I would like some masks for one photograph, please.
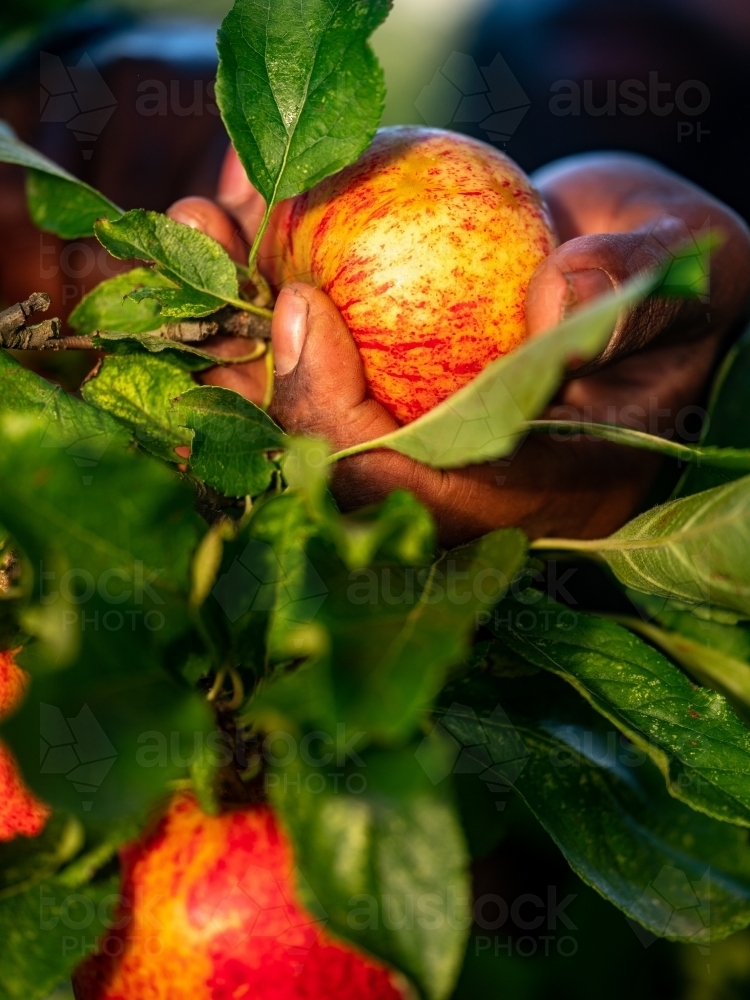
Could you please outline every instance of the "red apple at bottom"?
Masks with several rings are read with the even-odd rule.
[[[176,796],[160,823],[122,851],[122,901],[111,931],[100,941],[98,953],[82,963],[73,975],[76,1000],[363,1000],[406,1000],[414,995],[403,978],[380,961],[332,935],[321,920],[307,911],[299,899],[292,847],[269,805],[259,805],[228,811],[217,817],[205,816],[191,795]]]

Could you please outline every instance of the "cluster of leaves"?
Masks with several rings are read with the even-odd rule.
[[[69,238],[94,234],[115,257],[148,262],[95,288],[70,317],[78,332],[98,335],[107,355],[75,399],[0,353],[0,514],[5,548],[20,560],[17,578],[0,600],[3,635],[33,677],[27,699],[1,727],[30,784],[55,810],[42,837],[0,845],[0,927],[10,945],[0,960],[1,995],[43,999],[82,955],[60,942],[71,921],[83,925],[89,942],[101,929],[116,879],[113,853],[170,789],[191,785],[208,813],[256,788],[258,774],[293,838],[310,906],[322,907],[332,930],[400,968],[427,1000],[444,1000],[454,988],[470,931],[470,919],[372,921],[352,912],[352,900],[453,900],[469,910],[469,831],[486,812],[487,789],[516,790],[583,880],[653,933],[678,940],[713,940],[750,925],[750,630],[750,449],[742,406],[750,377],[750,345],[736,347],[716,383],[709,434],[696,448],[621,428],[587,426],[585,431],[688,463],[674,497],[601,541],[545,540],[532,548],[598,559],[629,599],[633,614],[615,619],[558,605],[539,588],[541,565],[520,530],[498,531],[452,552],[438,548],[430,516],[409,493],[395,493],[376,508],[342,516],[327,489],[332,457],[325,442],[290,438],[260,409],[229,390],[197,386],[192,375],[214,362],[206,353],[159,337],[164,319],[199,318],[225,306],[258,311],[241,290],[256,261],[239,269],[213,240],[154,213],[122,210],[21,143],[6,129],[0,133],[0,159],[26,167],[30,208],[38,225]],[[217,94],[227,128],[268,209],[356,158],[372,137],[382,106],[382,76],[365,40],[388,11],[387,0],[349,0],[301,7],[286,0],[239,0],[222,26]],[[581,312],[485,370],[474,382],[418,421],[364,447],[387,447],[444,469],[511,455],[557,389],[569,357],[593,358],[605,345],[620,312],[647,295],[680,293],[704,272],[701,248]],[[664,867],[683,871],[699,895],[711,868],[711,913],[701,928],[674,915],[649,885]],[[614,733],[620,750],[613,761],[603,752]],[[40,898],[48,900],[50,920],[39,921]]]

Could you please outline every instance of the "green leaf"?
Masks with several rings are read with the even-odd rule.
[[[130,821],[102,824],[81,821],[65,812],[54,812],[39,837],[18,839],[0,845],[0,932],[4,945],[0,955],[0,997],[46,1000],[50,991],[67,977],[96,936],[111,924],[119,887],[117,877],[103,875],[102,870],[113,858],[118,847],[138,831]]]
[[[668,631],[634,617],[623,617],[618,619],[623,625],[644,637],[658,647],[688,671],[698,682],[719,692],[732,701],[741,703],[745,707],[750,706],[750,665],[744,660],[738,659],[710,646],[687,637],[679,632]],[[723,627],[737,630],[733,626]]]
[[[165,360],[187,371],[201,371],[211,367],[226,364],[223,360],[209,353],[187,344],[146,333],[113,332],[107,331],[92,338],[95,346],[99,347],[112,354],[129,356],[142,355],[146,352],[150,354],[164,354]]]
[[[202,578],[197,591],[203,624],[222,658],[250,672],[254,679],[267,673],[271,663],[286,659],[287,632],[291,630],[301,642],[327,593],[327,589],[305,555],[309,539],[317,530],[302,499],[289,491],[257,502],[234,538],[214,539],[214,552],[206,553],[211,565],[209,579]]]
[[[269,453],[285,449],[287,437],[265,412],[235,391],[213,386],[191,387],[180,396],[175,405],[175,419],[194,431],[190,463],[192,473],[227,496],[257,496],[269,487],[276,464],[268,457]]]
[[[733,612],[723,612],[719,609],[692,606],[628,590],[626,595],[637,608],[642,621],[656,620],[664,629],[676,632],[701,644],[719,650],[736,659],[750,661],[750,624],[739,622]]]
[[[264,197],[268,213],[278,201],[294,196],[356,160],[369,144],[380,122],[385,95],[382,71],[366,40],[385,18],[392,4],[388,0],[310,0],[302,6],[292,0],[237,0],[223,22],[218,35],[219,66],[215,92],[224,122],[249,178]]]
[[[710,291],[710,253],[724,244],[724,237],[718,232],[710,231],[702,237],[689,239],[671,251],[672,257],[659,283],[652,294],[659,297],[681,297],[707,296]]]
[[[152,285],[130,294],[135,298],[150,297],[159,302],[161,318],[182,318],[207,315],[228,302],[240,308],[248,308],[248,303],[240,302],[236,268],[230,257],[217,242],[198,230],[174,221],[159,213],[137,209],[128,212],[114,222],[103,220],[95,226],[95,234],[104,247],[115,257],[122,259],[136,258],[156,263],[162,275],[180,287],[175,290]]]
[[[527,429],[539,433],[554,433],[577,440],[581,434],[623,445],[654,452],[689,463],[742,473],[750,472],[750,449],[744,449],[691,446],[619,425],[592,423],[581,421],[536,420],[528,422]]]
[[[750,449],[750,423],[747,419],[747,400],[750,389],[750,329],[730,351],[724,361],[715,380],[708,408],[708,418],[704,424],[704,431],[700,444],[701,448],[723,448]],[[729,469],[710,467],[691,467],[686,472],[676,491],[676,496],[687,496],[720,485],[737,477]]]
[[[352,582],[345,570],[362,567],[365,556],[384,564],[384,576],[390,584],[392,568],[394,593],[404,572],[397,564],[408,565],[412,585],[420,566],[428,565],[432,558],[432,523],[426,511],[406,494],[395,493],[377,507],[354,515],[342,516],[326,504],[315,506],[301,488],[257,500],[235,537],[226,522],[204,540],[194,566],[193,599],[223,663],[228,660],[260,677],[276,665],[308,655],[318,655],[328,641],[320,627],[320,610],[335,585],[341,590],[343,607]],[[310,551],[315,537],[319,551]]]
[[[326,517],[324,530],[330,535],[340,556],[350,569],[355,570],[369,566],[375,561],[415,567],[429,565],[435,549],[435,524],[428,510],[406,490],[395,490],[380,504],[354,512],[343,517],[335,511]]]
[[[2,725],[2,737],[12,745],[26,781],[44,801],[85,816],[110,817],[139,817],[143,819],[155,799],[164,794],[170,781],[187,775],[187,769],[215,724],[205,699],[165,671],[160,662],[162,655],[145,633],[163,626],[174,628],[176,615],[168,622],[166,610],[137,608],[127,604],[114,606],[91,601],[78,610],[80,619],[86,613],[88,629],[107,632],[107,636],[82,637],[81,648],[71,666],[51,672],[35,671],[30,689],[20,710]],[[62,627],[84,629],[70,616]]]
[[[468,854],[463,833],[446,783],[436,790],[415,757],[414,746],[399,751],[355,753],[353,761],[339,761],[340,787],[336,792],[325,768],[302,765],[299,758],[270,781],[274,801],[293,837],[296,859],[303,876],[299,887],[312,912],[323,910],[334,932],[394,965],[418,983],[427,1000],[442,1000],[450,995],[460,969],[471,922],[471,892],[468,874]],[[433,747],[432,756],[445,758],[447,747]],[[344,792],[347,782],[355,792]]]
[[[0,161],[21,166],[27,169],[27,196],[30,213],[35,224],[43,230],[55,233],[64,239],[75,239],[93,235],[95,221],[103,217],[115,219],[122,215],[122,210],[89,185],[79,180],[35,150],[20,141],[7,123],[0,121]]]
[[[174,288],[174,283],[152,268],[137,267],[129,271],[102,282],[82,298],[68,318],[69,324],[82,336],[104,331],[121,331],[133,333],[145,333],[159,328],[163,322],[157,302],[152,298],[138,302],[128,296],[134,291],[145,287]]]
[[[4,941],[0,961],[0,996],[5,1000],[46,1000],[55,988],[70,976],[73,969],[87,954],[86,949],[109,927],[119,888],[119,877],[110,877],[74,890],[54,879],[0,902],[0,935]],[[72,926],[81,929],[74,932]]]
[[[31,888],[39,882],[54,875],[81,850],[86,838],[84,827],[76,817],[61,811],[51,813],[41,833],[32,838],[20,836],[8,841],[0,842],[0,900],[5,899]]]
[[[116,355],[105,358],[97,374],[86,382],[82,390],[83,397],[89,403],[114,416],[132,431],[135,438],[144,448],[166,461],[176,462],[180,461],[174,450],[178,446],[190,445],[191,434],[182,426],[178,415],[171,405],[171,400],[195,386],[192,378],[179,363],[174,363],[169,357],[145,353],[136,355]]]
[[[326,591],[306,632],[294,626],[293,615],[274,646],[278,656],[293,659],[306,653],[313,657],[296,672],[286,673],[261,689],[247,709],[247,719],[261,726],[267,718],[276,726],[285,718],[292,731],[310,726],[334,733],[339,722],[346,731],[362,731],[367,742],[391,743],[410,736],[425,705],[432,700],[445,682],[449,670],[465,660],[479,613],[492,606],[506,591],[526,559],[526,540],[522,533],[511,529],[491,534],[471,544],[447,553],[428,570],[386,565],[351,573],[328,544],[313,537],[307,549],[308,560]]]
[[[3,447],[0,451],[0,468],[4,485],[0,495],[0,520],[38,566],[52,548],[65,556],[70,567],[85,567],[94,575],[110,570],[117,571],[102,590],[120,597],[127,591],[126,576],[139,592],[132,598],[141,604],[168,602],[176,593],[188,595],[190,557],[203,531],[203,522],[193,510],[193,491],[165,466],[142,453],[115,443],[87,467],[85,478],[63,449],[40,443],[34,418],[16,415],[2,417]],[[41,587],[43,595],[57,590],[56,583]],[[78,587],[72,580],[66,589],[74,595]],[[161,600],[148,597],[152,590]],[[112,600],[113,606],[125,602]]]
[[[606,561],[621,583],[637,591],[699,605],[718,606],[750,618],[750,476],[723,486],[658,506],[637,517],[609,538],[590,541],[539,539],[534,542],[534,548],[549,548],[596,554]]]
[[[85,468],[100,457],[113,442],[126,440],[128,436],[120,425],[108,415],[66,393],[57,385],[51,383],[23,366],[6,351],[0,351],[0,414],[17,414],[36,421],[39,446],[45,448],[62,448],[79,467]]]
[[[499,609],[490,629],[500,640],[528,662],[557,675],[573,686],[594,708],[612,722],[655,762],[666,778],[670,793],[690,806],[720,820],[750,826],[750,733],[719,694],[695,686],[663,655],[614,622],[577,612],[574,622],[557,614],[561,606],[530,591],[521,602],[506,601]]]
[[[508,681],[470,677],[453,684],[441,697],[440,727],[447,731],[465,760],[463,784],[475,784],[474,797],[487,796],[486,787],[498,793],[502,785],[512,784],[556,843],[575,872],[604,897],[658,937],[708,944],[750,924],[750,847],[747,830],[708,818],[668,796],[653,764],[553,677],[538,677]],[[505,763],[521,746],[525,754],[512,772]],[[468,788],[461,798],[468,800]]]
[[[163,289],[153,286],[136,290],[129,296],[136,302],[152,300],[158,304],[162,320],[169,320],[176,321],[185,319],[203,317],[217,310],[224,302],[217,298],[201,293],[187,286],[175,289]],[[227,300],[236,305],[237,299]]]
[[[287,450],[281,462],[284,478],[290,488],[299,491],[305,498],[312,516],[318,523],[321,533],[333,542],[341,559],[352,570],[366,567],[376,560],[412,566],[426,566],[432,561],[435,548],[435,527],[430,512],[410,494],[401,490],[394,491],[380,504],[341,517],[328,488],[331,467],[329,463],[330,447],[321,439],[295,437],[287,439]]]
[[[19,661],[33,674],[30,689],[20,709],[2,725],[3,736],[12,746],[27,781],[46,801],[82,814],[109,816],[128,815],[144,810],[170,779],[185,773],[190,740],[213,726],[205,701],[163,667],[165,651],[192,628],[188,606],[190,560],[202,527],[192,508],[193,492],[162,464],[134,450],[115,445],[89,467],[85,478],[62,449],[40,447],[35,420],[16,415],[2,419],[0,519],[26,558],[36,580],[23,621],[35,640],[25,647]],[[168,756],[168,732],[183,740],[179,753]],[[163,759],[146,752],[155,743],[164,751]],[[41,762],[37,735],[47,742]]]
[[[580,310],[543,336],[528,340],[516,350],[491,363],[474,380],[417,420],[387,435],[334,454],[332,461],[375,448],[389,448],[431,466],[442,468],[453,468],[498,458],[512,453],[527,429],[527,422],[537,416],[549,402],[563,378],[568,363],[574,358],[589,360],[601,351],[609,339],[622,309],[631,307],[646,296],[656,278],[636,278],[620,292],[600,298],[593,304]]]

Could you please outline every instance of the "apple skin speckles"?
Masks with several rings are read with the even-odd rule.
[[[403,424],[415,420],[476,376],[488,363],[517,347],[526,337],[524,301],[532,272],[557,244],[545,205],[520,168],[495,148],[459,134],[417,127],[382,129],[357,163],[278,207],[274,220],[275,240],[268,262],[270,280],[277,286],[291,280],[312,281],[335,301],[360,349],[371,394]]]

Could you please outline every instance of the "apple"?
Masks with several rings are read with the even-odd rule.
[[[487,144],[456,133],[417,127],[380,129],[370,147],[356,163],[279,206],[273,218],[273,234],[264,247],[263,267],[276,287],[293,280],[309,281],[324,290],[339,308],[361,352],[370,393],[403,424],[414,420],[478,375],[488,363],[516,348],[525,339],[525,296],[531,275],[557,244],[547,209],[522,170],[507,156]]]
[[[312,915],[301,901],[291,845],[271,808],[264,803],[233,809],[215,817],[204,815],[191,794],[175,796],[159,822],[121,852],[122,873],[121,904],[112,928],[99,945],[99,953],[85,960],[73,975],[76,1000],[243,1000],[405,1000],[413,995],[402,977],[379,961],[329,933],[323,916]]]
[[[6,746],[0,742],[0,842],[11,840],[20,835],[34,837],[42,831],[51,810],[26,787],[20,774],[14,757]],[[28,682],[28,674],[15,663],[14,651],[0,651],[0,719],[13,711],[23,698]]]

